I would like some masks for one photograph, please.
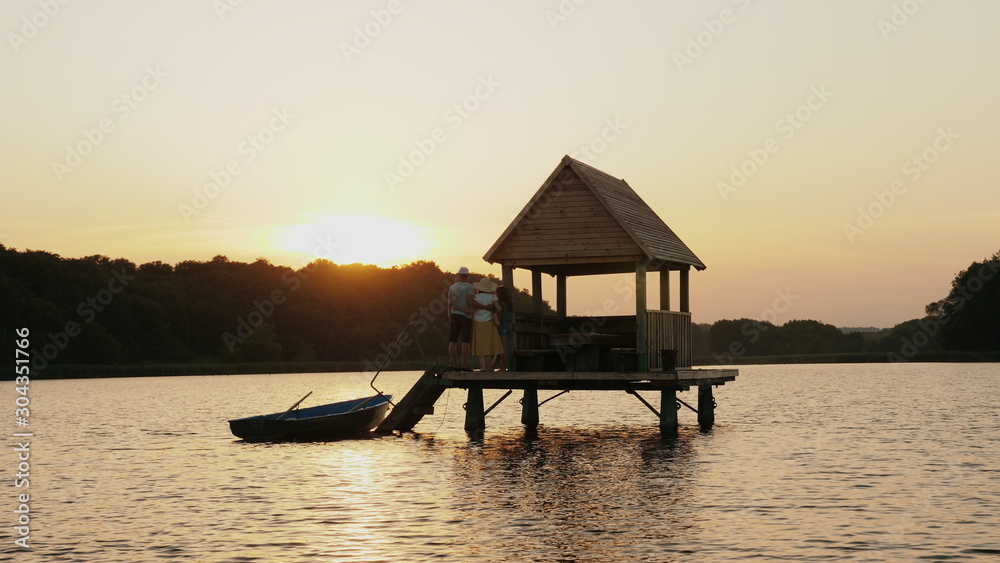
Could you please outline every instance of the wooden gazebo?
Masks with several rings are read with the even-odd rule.
[[[484,257],[487,261],[502,264],[504,284],[513,289],[515,267],[531,271],[533,304],[531,311],[516,311],[516,336],[507,372],[467,372],[444,366],[431,366],[378,427],[379,431],[409,431],[425,416],[434,413],[434,404],[447,388],[466,388],[465,429],[480,436],[488,414],[517,389],[523,390],[521,422],[531,429],[539,424],[539,407],[569,390],[621,390],[633,395],[658,417],[660,428],[674,433],[678,426],[678,410],[682,404],[697,412],[701,428],[711,428],[715,418],[713,387],[737,379],[737,369],[692,369],[692,320],[689,308],[689,274],[692,267],[701,271],[706,267],[626,182],[566,156]],[[573,275],[628,274],[635,272],[636,316],[567,316],[566,278]],[[542,313],[542,274],[556,276],[556,315]],[[646,282],[648,272],[660,272],[660,310],[650,310],[647,305]],[[670,311],[670,272],[679,271],[679,311]],[[508,390],[491,406],[485,407],[483,389]],[[678,398],[676,394],[697,387],[697,409]],[[659,410],[640,395],[640,391],[660,393]],[[556,395],[539,402],[538,390],[561,391]]]
[[[566,155],[486,254],[485,261],[502,264],[504,284],[512,288],[515,267],[531,271],[534,310],[518,312],[516,355],[524,365],[531,355],[543,355],[545,350],[569,350],[559,358],[575,362],[566,369],[602,368],[614,361],[614,368],[631,367],[635,371],[683,368],[692,366],[692,348],[689,274],[692,267],[702,271],[706,266],[626,182]],[[636,317],[567,317],[566,281],[569,276],[635,273]],[[556,277],[556,318],[542,316],[542,273]],[[651,310],[647,304],[646,280],[649,272],[660,272],[659,310]],[[670,300],[671,271],[679,276],[679,310],[672,312]],[[613,358],[594,356],[591,345],[603,343],[619,353]],[[568,356],[591,351],[591,356],[586,362]]]

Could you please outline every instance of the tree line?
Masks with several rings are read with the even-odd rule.
[[[16,328],[29,327],[33,367],[41,374],[49,365],[94,365],[338,361],[381,361],[408,323],[419,337],[392,351],[392,359],[421,359],[421,351],[429,357],[447,357],[447,288],[455,279],[432,262],[422,261],[390,269],[361,264],[341,265],[321,259],[299,269],[275,265],[262,258],[248,264],[217,256],[209,261],[183,261],[173,266],[159,261],[140,264],[99,255],[68,259],[45,251],[21,251],[0,246],[0,339],[12,343]],[[531,297],[523,291],[514,296],[519,308],[528,309]]]
[[[49,365],[209,364],[269,362],[367,361],[366,368],[377,366],[383,359],[420,360],[447,357],[447,289],[455,277],[428,260],[390,268],[356,264],[340,265],[321,259],[299,269],[275,265],[262,258],[248,264],[219,256],[207,261],[185,261],[172,265],[157,261],[141,264],[100,255],[66,259],[50,252],[10,249],[0,244],[0,340],[13,343],[16,329],[29,327],[33,368],[41,374]],[[975,262],[955,278],[948,296],[927,306],[927,315],[876,333],[846,332],[815,320],[793,320],[780,326],[752,319],[732,319],[694,326],[694,355],[714,363],[732,363],[741,357],[859,353],[884,353],[886,360],[910,359],[919,353],[945,350],[1000,351],[1000,252],[983,262]],[[531,310],[531,296],[523,289],[514,294],[518,311]],[[405,338],[396,350],[391,347],[407,324],[418,339]],[[554,314],[545,302],[545,312]]]
[[[793,320],[779,326],[766,321],[747,319],[720,320],[711,325],[701,324],[694,327],[694,354],[707,362],[721,364],[739,363],[741,357],[853,354],[867,354],[882,361],[908,361],[919,357],[942,352],[1000,353],[1000,251],[981,262],[974,262],[955,277],[947,296],[926,306],[924,317],[903,322],[890,329],[878,331],[844,331],[834,326],[813,320]]]

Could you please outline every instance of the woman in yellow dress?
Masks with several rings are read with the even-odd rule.
[[[480,304],[488,308],[482,309],[476,309],[473,320],[473,331],[471,351],[472,356],[479,356],[482,371],[493,371],[493,362],[496,356],[503,353],[503,346],[493,317],[498,314],[500,310],[498,299],[495,294],[498,284],[484,277],[477,283],[472,285],[478,290],[474,299]]]

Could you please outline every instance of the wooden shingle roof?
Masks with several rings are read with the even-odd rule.
[[[632,272],[637,262],[646,262],[651,270],[693,267],[702,271],[706,267],[698,258],[626,182],[566,155],[553,172],[483,258],[487,261],[513,267],[537,269],[550,274],[581,275],[586,274]]]

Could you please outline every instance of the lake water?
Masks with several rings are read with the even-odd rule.
[[[973,561],[1000,560],[1000,364],[742,366],[738,380],[716,389],[718,423],[710,433],[699,432],[694,412],[680,410],[681,429],[676,439],[662,441],[653,414],[625,392],[572,392],[542,406],[537,437],[524,435],[516,393],[488,416],[485,439],[472,442],[463,430],[464,391],[449,390],[412,434],[323,443],[247,444],[229,434],[227,419],[283,410],[311,390],[306,406],[367,395],[369,374],[322,374],[33,381],[31,388],[31,476],[28,490],[13,487],[15,437],[0,459],[5,476],[0,492],[4,518],[0,559],[20,561],[132,562],[161,560],[318,562],[421,561]],[[15,497],[20,492],[31,493],[30,552],[14,547]],[[420,373],[383,373],[377,385],[400,398]],[[4,382],[3,401],[13,412],[14,382]],[[503,393],[487,390],[487,406]],[[679,396],[694,405],[693,391]]]

